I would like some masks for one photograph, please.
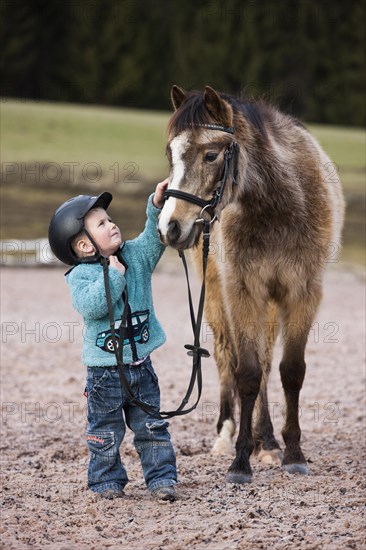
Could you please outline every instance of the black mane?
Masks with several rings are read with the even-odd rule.
[[[188,128],[193,129],[197,126],[201,125],[218,123],[212,117],[207,109],[203,99],[203,92],[199,91],[193,91],[188,94],[187,98],[177,111],[176,110],[169,121],[168,132],[172,132],[176,135]],[[241,113],[254,129],[265,139],[266,135],[265,123],[263,117],[265,106],[263,102],[247,101],[240,101],[234,97],[228,94],[221,93],[220,97],[226,101],[232,106],[234,113]]]
[[[267,107],[263,101],[240,101],[233,97],[227,94],[220,94],[221,97],[229,103],[233,108],[234,112],[241,112],[245,118],[260,134],[265,139],[267,134],[266,132],[265,123],[263,117],[264,112]]]

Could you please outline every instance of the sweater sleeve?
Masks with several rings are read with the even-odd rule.
[[[154,194],[151,194],[148,200],[146,212],[147,218],[144,230],[137,238],[132,241],[134,245],[141,255],[141,260],[148,265],[150,271],[153,272],[165,249],[165,245],[160,240],[157,228],[157,224],[161,209],[155,207],[152,201]]]
[[[103,270],[101,266],[93,266],[81,265],[73,269],[66,279],[70,288],[73,306],[85,319],[98,319],[104,317],[108,314],[108,308],[104,283]],[[116,269],[110,266],[109,271],[109,276],[112,304],[114,305],[120,299],[126,284],[125,277]]]

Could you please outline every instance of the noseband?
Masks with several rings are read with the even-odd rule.
[[[225,151],[223,168],[218,185],[213,194],[212,198],[209,201],[195,195],[179,190],[171,189],[167,189],[163,195],[166,200],[170,197],[172,197],[187,201],[197,205],[201,207],[200,217],[196,221],[196,223],[204,223],[203,212],[206,211],[210,211],[211,218],[210,223],[214,222],[216,218],[215,209],[221,201],[224,193],[229,172],[231,162],[233,162],[233,172],[232,185],[237,185],[239,145],[235,140],[228,145]],[[234,134],[234,128],[211,124],[197,124],[193,126],[204,128],[210,130],[222,131],[227,133]]]

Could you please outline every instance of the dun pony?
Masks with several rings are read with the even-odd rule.
[[[223,170],[225,152],[232,141],[239,145],[236,184],[233,180],[233,164],[220,201],[214,210],[217,220],[212,225],[212,244],[208,264],[205,314],[214,334],[214,353],[220,375],[220,413],[217,426],[218,438],[214,446],[216,453],[230,445],[235,432],[235,401],[240,405],[239,425],[235,456],[226,478],[229,483],[244,483],[251,480],[250,454],[255,451],[264,462],[281,462],[283,469],[290,473],[308,474],[306,461],[300,446],[299,397],[305,374],[305,349],[309,332],[321,300],[323,275],[327,262],[338,248],[343,220],[344,204],[340,183],[334,165],[306,128],[296,119],[263,102],[244,102],[208,87],[203,91],[187,93],[175,85],[172,89],[172,100],[175,111],[169,122],[167,153],[170,163],[170,189],[180,190],[209,201],[218,186]],[[170,195],[161,213],[158,226],[163,242],[177,249],[192,248],[200,270],[201,255],[199,245],[203,226],[196,222],[201,216],[201,206]],[[285,423],[283,429],[284,453],[275,438],[268,407],[267,381],[271,366],[273,346],[278,332],[282,333],[283,348],[280,373],[286,404]]]

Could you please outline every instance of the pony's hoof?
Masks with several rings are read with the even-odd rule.
[[[297,473],[303,475],[309,475],[309,471],[307,465],[304,463],[296,463],[292,464],[286,464],[282,465],[282,469],[288,473],[293,474]]]
[[[226,476],[226,482],[234,484],[241,484],[250,483],[252,480],[252,476],[249,474],[242,473],[238,472],[228,472]]]
[[[281,466],[283,458],[283,453],[280,449],[276,448],[276,449],[267,450],[263,449],[258,453],[258,458],[262,463],[272,465]]]

